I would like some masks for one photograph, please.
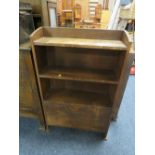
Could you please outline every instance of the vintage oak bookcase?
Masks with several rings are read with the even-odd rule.
[[[69,127],[101,132],[106,136],[113,113],[117,113],[117,110],[120,104],[120,99],[123,92],[123,81],[128,62],[129,54],[131,43],[127,34],[125,31],[102,30],[92,29],[83,29],[61,28],[40,27],[40,28],[33,32],[31,36],[31,39],[33,55],[37,76],[37,81],[39,86],[39,90],[46,124],[46,128],[50,125],[57,126]]]

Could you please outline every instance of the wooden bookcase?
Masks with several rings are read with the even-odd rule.
[[[46,128],[50,125],[77,128],[101,132],[106,136],[114,108],[120,105],[118,102],[122,93],[122,82],[127,64],[129,54],[129,50],[131,45],[128,36],[125,31],[102,30],[88,29],[57,28],[44,27],[39,27],[31,36],[32,50],[37,74],[37,78],[46,124]]]

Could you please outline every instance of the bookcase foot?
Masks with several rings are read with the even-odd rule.
[[[115,122],[117,121],[117,117],[113,118],[110,119]]]
[[[113,115],[111,118],[112,121],[117,121],[118,116],[117,115]]]
[[[107,134],[104,133],[103,136],[103,140],[106,141],[108,140]]]
[[[39,130],[45,132],[46,132],[46,129],[44,125],[40,125]]]

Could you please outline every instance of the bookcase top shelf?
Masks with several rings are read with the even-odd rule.
[[[129,45],[130,45],[130,41],[128,36],[126,32],[125,31],[115,30],[110,30],[90,29],[82,29],[62,28],[55,28],[45,27],[41,27],[34,32],[33,32],[31,36],[31,40],[32,40],[34,45],[43,46],[49,46],[68,47],[84,48],[99,49],[104,49],[120,51],[121,50],[127,50]]]
[[[72,39],[74,38],[64,38],[60,37],[62,38],[56,37],[43,37],[35,41],[34,42],[35,45],[46,46],[51,46],[68,47],[87,48],[102,49],[125,50],[127,49],[126,45],[121,41],[115,40],[110,40],[112,41],[107,40],[91,39],[76,38]]]

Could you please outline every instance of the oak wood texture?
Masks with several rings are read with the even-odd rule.
[[[63,80],[83,81],[85,81],[101,83],[118,84],[117,78],[112,70],[103,70],[105,71],[97,70],[75,69],[74,68],[72,69],[68,68],[70,69],[60,67],[58,68],[46,67],[40,72],[39,77],[44,78],[56,79]]]
[[[128,60],[129,50],[131,45],[126,32],[122,31],[83,29],[59,28],[39,27],[31,36],[31,41],[35,66],[37,74],[37,80],[46,123],[47,126],[52,125],[77,128],[102,132],[106,136],[110,124],[110,120],[112,116],[112,111],[117,111],[118,103],[122,93],[122,84],[124,77],[124,72]]]
[[[123,75],[122,80],[121,89],[118,94],[119,95],[117,101],[116,101],[112,111],[112,117],[111,115],[112,120],[116,120],[117,119],[120,107],[123,97],[124,93],[127,83],[130,73],[130,70],[132,65],[135,58],[135,51],[131,48],[129,52],[129,54],[127,58],[128,59],[125,65],[125,67],[123,71]]]
[[[81,20],[82,16],[82,9],[80,4],[75,4],[74,10],[75,12],[75,16],[74,14],[75,18],[75,22],[77,22]]]
[[[74,0],[63,0],[62,3],[62,9],[65,10],[72,10],[74,6],[74,2],[75,4]]]
[[[64,103],[52,104],[49,103],[45,104],[46,118],[48,124],[51,125],[63,126],[68,127],[77,128],[95,131],[99,131],[102,132],[107,130],[106,127],[108,126],[109,122],[106,118],[110,116],[111,109],[109,108],[102,107],[98,106],[90,106],[86,104],[71,104],[67,103],[63,104]]]
[[[33,117],[38,117],[38,111],[41,111],[40,104],[39,94],[37,86],[35,74],[34,67],[32,60],[31,53],[31,48],[29,40],[28,42],[21,44],[20,43],[19,51],[20,49],[19,56],[19,87],[19,102],[20,116]]]
[[[122,50],[126,50],[127,48],[125,44],[121,41],[116,40],[109,42],[109,40],[90,39],[83,39],[79,38],[71,39],[73,38],[68,38],[52,37],[54,38],[48,37],[43,37],[39,39],[34,42],[35,45],[51,46],[68,47],[79,47],[88,48],[103,49],[107,49]]]
[[[84,92],[76,90],[50,90],[52,91],[47,93],[49,94],[45,97],[44,101],[45,105],[46,103],[50,103],[49,104],[53,102],[53,103],[58,104],[62,103],[63,104],[80,104],[90,106],[90,107],[94,105],[94,106],[101,107],[110,107],[111,105],[110,100],[108,95],[106,93],[105,95],[101,93],[88,92]]]
[[[102,11],[102,6],[103,5],[99,4],[95,7],[95,18],[99,20],[99,22],[100,22]]]

